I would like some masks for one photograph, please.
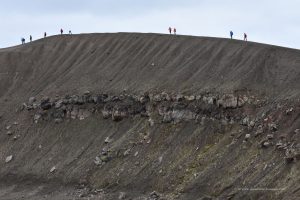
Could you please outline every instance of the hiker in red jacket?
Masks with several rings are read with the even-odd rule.
[[[248,34],[244,33],[244,41],[247,41],[247,35]]]
[[[175,27],[173,30],[174,34],[175,36],[177,32],[177,31]]]
[[[169,28],[169,32],[171,35],[172,31],[172,28],[170,26]]]
[[[63,33],[63,29],[60,30],[62,36]]]

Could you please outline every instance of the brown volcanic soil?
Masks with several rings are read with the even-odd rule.
[[[114,34],[94,34],[53,36],[24,45],[4,49],[0,49],[0,199],[88,199],[117,199],[120,192],[126,192],[128,198],[148,197],[151,192],[155,190],[167,199],[199,199],[204,197],[226,199],[296,199],[300,197],[300,178],[299,163],[296,158],[292,163],[287,164],[284,158],[287,153],[276,150],[276,144],[283,134],[287,135],[285,141],[289,147],[297,150],[300,136],[293,132],[300,127],[300,51],[292,49],[227,39],[131,33],[118,33]],[[163,92],[190,95],[241,93],[258,98],[260,103],[251,103],[244,107],[231,110],[226,109],[201,107],[201,117],[205,116],[205,122],[186,121],[178,123],[162,123],[162,119],[154,112],[150,115],[156,122],[154,126],[149,126],[148,118],[133,116],[118,122],[103,119],[102,115],[97,113],[83,120],[65,120],[57,125],[51,120],[33,123],[34,111],[20,110],[21,105],[31,97],[39,99],[46,95],[53,99],[58,96],[82,94],[87,89],[93,94],[104,93],[115,95],[126,93],[138,95],[145,92],[156,93]],[[252,137],[266,116],[278,124],[279,128],[275,133],[266,130],[263,136]],[[111,148],[115,155],[113,159],[100,167],[95,165],[93,161],[103,148]],[[274,134],[276,140],[270,148],[260,148],[261,142],[268,134]],[[235,115],[234,123],[225,125],[219,115]],[[240,121],[248,116],[255,121],[255,125],[241,125]],[[151,142],[140,144],[139,140],[145,136],[151,138]],[[13,160],[5,164],[5,158],[13,154]],[[8,125],[13,132],[13,136],[7,136]],[[251,142],[244,140],[246,134],[251,134]],[[293,107],[292,114],[286,115],[286,109]],[[103,143],[108,136],[113,140],[107,144]],[[83,109],[93,109],[91,105],[83,105]],[[48,172],[54,165],[57,170],[53,173]],[[168,102],[150,104],[154,107]],[[93,191],[102,188],[106,193]],[[94,188],[86,193],[87,188]],[[131,152],[125,155],[128,148]],[[18,134],[18,140],[13,139]]]

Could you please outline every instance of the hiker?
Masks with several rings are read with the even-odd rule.
[[[247,35],[248,34],[244,33],[244,41],[248,42],[247,41]]]
[[[60,30],[62,36],[63,33],[63,29]]]
[[[32,42],[32,36],[30,34],[30,42]]]
[[[47,33],[45,31],[44,33],[44,38],[48,37],[47,36]]]
[[[22,45],[25,44],[25,38],[21,38]]]
[[[69,29],[69,34],[72,35],[71,29],[70,31]]]
[[[232,40],[233,38],[233,31],[230,31],[230,36]]]
[[[172,34],[172,29],[173,28],[169,27],[169,34]]]
[[[173,31],[174,33],[175,36],[177,31],[175,27]]]

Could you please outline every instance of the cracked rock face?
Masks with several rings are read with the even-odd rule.
[[[230,178],[243,176],[251,171],[253,167],[266,170],[280,163],[292,166],[299,164],[299,148],[298,129],[292,122],[296,121],[300,106],[296,104],[282,103],[282,105],[268,104],[266,99],[257,97],[247,92],[241,94],[237,93],[222,94],[206,92],[202,94],[181,94],[162,92],[135,94],[95,94],[91,92],[87,92],[82,95],[74,94],[70,95],[29,99],[20,115],[30,118],[32,128],[36,134],[44,137],[43,128],[49,126],[53,129],[53,135],[59,139],[52,141],[53,151],[47,141],[38,141],[36,152],[49,154],[46,170],[46,175],[54,178],[70,173],[65,170],[78,164],[71,165],[68,163],[79,163],[78,166],[84,168],[82,174],[88,177],[91,184],[96,186],[107,187],[130,185],[135,188],[147,183],[140,177],[144,177],[153,185],[152,179],[167,188],[166,192],[175,191],[190,190],[189,185],[195,183],[203,184],[202,180],[213,185],[205,191],[215,191],[219,188],[227,188],[222,182],[213,182],[218,177],[228,178],[224,175],[229,171],[233,174]],[[81,140],[74,146],[70,146],[69,156],[74,156],[74,160],[69,160],[63,165],[63,161],[52,156],[60,148],[66,148],[69,140]],[[21,141],[23,136],[16,131],[12,122],[5,124],[5,132],[11,131],[13,135],[18,137],[15,143]],[[144,198],[159,199],[164,194],[156,193]],[[265,164],[265,155],[270,155],[272,163]],[[78,128],[67,130],[73,126]],[[257,176],[252,179],[261,180]],[[167,181],[173,183],[166,186]],[[13,137],[7,137],[11,142]],[[179,191],[176,195],[183,195]],[[235,158],[241,159],[238,163]],[[135,181],[130,181],[133,176]],[[234,182],[231,187],[235,187]]]

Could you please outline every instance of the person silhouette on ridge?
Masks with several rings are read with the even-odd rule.
[[[169,34],[172,34],[172,28],[170,26],[169,28],[168,31],[169,29]]]
[[[60,30],[62,36],[63,33],[63,29]]]
[[[230,30],[230,35],[231,39],[233,39],[233,35],[234,35],[232,30],[231,32]]]
[[[244,33],[244,41],[248,42],[247,41],[247,35],[248,34]]]

